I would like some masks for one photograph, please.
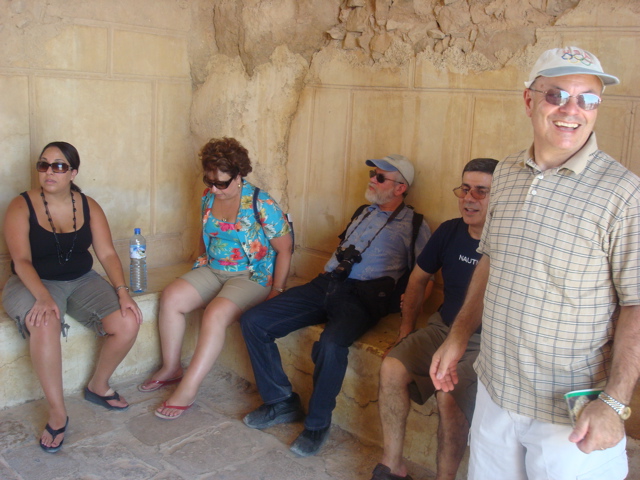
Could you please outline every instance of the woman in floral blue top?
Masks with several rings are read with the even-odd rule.
[[[214,364],[224,344],[226,328],[238,319],[243,312],[262,301],[283,292],[289,270],[292,248],[292,238],[289,225],[282,211],[268,193],[260,190],[256,201],[260,222],[256,221],[253,206],[254,186],[243,179],[252,169],[247,150],[234,138],[211,139],[199,152],[204,172],[203,181],[207,187],[202,198],[202,232],[201,253],[192,270],[170,284],[163,292],[160,303],[159,322],[163,364],[147,381],[138,387],[143,392],[154,391],[168,384],[179,383],[178,388],[154,413],[164,419],[176,419],[193,404],[201,383]],[[188,369],[183,373],[181,362],[181,350],[185,329],[185,314],[201,307],[205,308],[196,349]]]

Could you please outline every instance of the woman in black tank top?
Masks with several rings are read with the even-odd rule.
[[[65,142],[52,142],[44,148],[36,164],[39,186],[16,197],[7,208],[4,226],[4,233],[12,261],[12,273],[3,292],[4,309],[13,317],[24,337],[28,338],[33,367],[42,387],[49,406],[49,419],[40,440],[40,446],[45,452],[54,453],[61,448],[68,420],[63,391],[60,336],[70,327],[63,321],[67,311],[79,322],[92,326],[104,340],[95,371],[85,390],[85,399],[109,409],[122,410],[128,408],[127,402],[109,387],[109,378],[132,347],[142,321],[142,313],[128,292],[121,263],[114,248],[106,216],[95,200],[82,194],[73,181],[78,173],[80,161],[76,148]],[[111,285],[92,270],[93,259],[89,249],[91,245],[109,280]]]

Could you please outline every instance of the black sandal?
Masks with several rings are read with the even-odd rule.
[[[57,430],[53,430],[51,426],[47,422],[45,429],[52,437],[52,443],[56,439],[58,435],[65,433],[67,427],[69,422],[69,418],[67,415],[65,426]],[[61,448],[64,442],[64,437],[61,442],[55,447],[51,446],[45,446],[42,442],[42,438],[40,441],[40,446],[45,452],[50,453],[54,453],[58,452]]]
[[[88,389],[88,386],[84,392],[84,397],[86,400],[106,408],[109,410],[116,410],[123,411],[129,408],[129,404],[124,407],[117,407],[112,405],[107,402],[110,400],[120,400],[120,397],[118,393],[114,391],[113,395],[107,396],[102,396],[95,393]]]

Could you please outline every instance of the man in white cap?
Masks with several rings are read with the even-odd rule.
[[[524,104],[533,126],[533,146],[500,162],[494,175],[489,211],[478,250],[481,255],[464,302],[442,347],[435,353],[430,371],[436,387],[449,392],[457,381],[456,365],[472,333],[482,324],[480,353],[475,365],[479,380],[475,412],[470,432],[471,457],[468,477],[473,480],[569,479],[616,480],[627,477],[624,422],[640,370],[640,179],[598,148],[593,130],[603,87],[620,83],[616,77],[604,73],[596,56],[576,46],[548,50],[538,59],[525,86]],[[583,388],[603,391],[582,410],[573,427],[564,395]]]
[[[315,455],[328,438],[332,414],[346,371],[349,346],[386,314],[398,280],[412,268],[416,257],[428,240],[431,232],[422,217],[404,204],[404,198],[414,179],[414,167],[405,156],[393,154],[378,160],[367,160],[365,164],[375,168],[369,172],[370,179],[365,196],[371,204],[357,211],[341,238],[341,243],[325,266],[325,271],[309,283],[289,290],[245,312],[240,321],[252,364],[257,386],[265,404],[245,416],[244,423],[251,428],[263,429],[278,424],[296,421],[304,417],[301,402],[284,372],[275,340],[306,326],[327,323],[319,340],[313,344],[311,355],[315,365],[313,376],[314,386],[304,424],[305,428],[291,446],[291,451],[300,456]]]

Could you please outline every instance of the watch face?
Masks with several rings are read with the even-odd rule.
[[[631,410],[629,406],[623,408],[620,414],[620,417],[623,419],[621,420],[626,420],[630,417],[631,413]]]

